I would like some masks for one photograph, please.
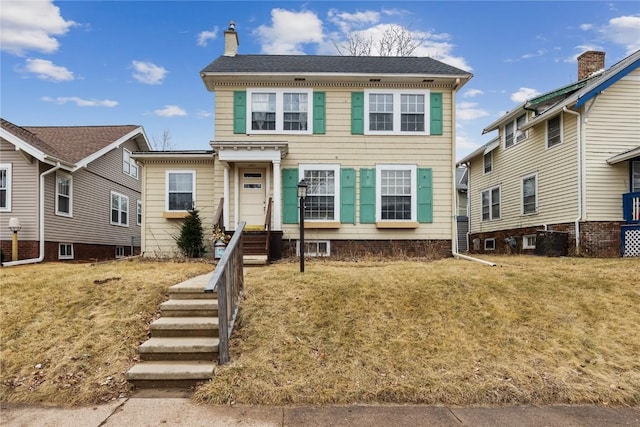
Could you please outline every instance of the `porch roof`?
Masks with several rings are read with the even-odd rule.
[[[611,157],[611,158],[607,159],[607,163],[611,165],[626,161],[636,157],[640,157],[640,146],[631,149],[623,152]]]
[[[218,156],[220,161],[240,162],[245,161],[279,161],[288,155],[288,142],[284,141],[212,141],[210,144]]]

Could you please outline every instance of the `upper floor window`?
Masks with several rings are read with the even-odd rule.
[[[167,171],[166,176],[166,211],[185,211],[193,209],[195,202],[195,184],[196,172],[191,170],[186,170],[182,171]]]
[[[128,149],[123,149],[123,172],[128,175],[132,176],[134,178],[138,179],[138,167],[135,160],[131,159],[131,153]]]
[[[640,161],[633,161],[632,164],[632,186],[631,191],[634,192],[640,192]]]
[[[56,215],[72,217],[72,195],[73,191],[72,176],[61,172],[56,172],[56,190],[55,209]]]
[[[12,181],[12,164],[8,164],[2,163],[0,166],[0,212],[7,212],[11,211],[11,202],[12,198],[11,194],[12,186],[11,179]]]
[[[376,184],[376,195],[378,208],[376,214],[376,221],[416,221],[417,215],[417,204],[416,169],[415,165],[376,165],[376,175],[380,177]]]
[[[110,223],[113,225],[128,226],[129,199],[127,196],[111,191],[111,219]]]
[[[500,198],[500,187],[494,187],[489,189],[488,189],[481,192],[482,220],[483,221],[488,221],[500,219],[500,207],[501,203]]]
[[[537,212],[537,174],[532,174],[522,178],[522,214],[531,214]]]
[[[490,152],[485,153],[483,157],[484,169],[484,174],[486,174],[492,172],[493,168],[493,151],[488,151]]]
[[[382,91],[372,90],[365,92],[365,133],[370,134],[426,134],[426,124],[429,120],[427,98],[429,91]]]
[[[527,136],[526,132],[522,132],[517,129],[521,128],[525,124],[527,118],[526,113],[519,116],[514,120],[506,124],[504,128],[504,145],[506,149],[524,140]]]
[[[340,181],[340,167],[337,165],[326,165],[300,165],[300,172],[308,186],[305,201],[305,220],[336,221],[339,219],[339,213],[340,187],[338,184]]]
[[[248,120],[247,127],[251,133],[312,133],[309,125],[311,121],[312,103],[312,90],[300,89],[271,90],[263,89],[251,89],[247,91],[249,100],[247,104],[248,112],[247,116]]]
[[[547,148],[554,147],[562,142],[562,122],[561,115],[559,115],[546,121],[546,144]]]

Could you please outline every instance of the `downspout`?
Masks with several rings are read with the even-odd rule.
[[[44,206],[45,198],[44,194],[45,184],[44,186],[45,176],[56,171],[61,168],[60,163],[57,163],[56,166],[40,174],[40,202],[39,225],[39,257],[35,258],[22,260],[3,263],[3,266],[10,266],[28,264],[43,262],[45,255],[45,235],[44,231],[45,221],[44,215],[45,211]]]
[[[562,111],[576,116],[577,120],[577,166],[578,206],[578,215],[574,222],[576,255],[580,255],[580,221],[582,220],[583,212],[582,199],[583,186],[582,179],[583,181],[582,164],[582,134],[581,130],[582,126],[581,114],[575,111],[569,109],[565,106]]]

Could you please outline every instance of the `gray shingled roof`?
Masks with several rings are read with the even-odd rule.
[[[364,56],[326,56],[304,55],[237,55],[233,57],[221,56],[204,68],[202,73],[325,73],[348,74],[414,74],[466,76],[470,73],[428,57],[386,57]]]

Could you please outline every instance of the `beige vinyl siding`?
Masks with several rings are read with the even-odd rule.
[[[217,208],[222,188],[215,187],[220,191],[214,191],[214,169],[212,160],[204,161],[182,161],[176,160],[175,162],[147,161],[142,169],[142,184],[145,189],[142,200],[143,218],[142,250],[145,256],[154,257],[173,257],[179,254],[174,237],[178,235],[181,223],[181,219],[168,219],[163,217],[166,205],[166,171],[171,170],[196,170],[196,199],[195,203],[205,231],[205,245],[209,244],[208,237],[212,231],[213,217]]]
[[[39,240],[39,234],[39,173],[37,160],[28,161],[21,152],[14,150],[16,146],[0,138],[0,163],[12,164],[11,212],[0,212],[0,240],[11,240],[11,233],[8,229],[9,219],[14,216],[19,219],[22,227],[19,233],[19,240]]]
[[[233,134],[232,110],[234,90],[244,90],[244,88],[216,88],[216,141],[237,141],[250,139],[254,141],[288,141],[288,155],[282,160],[281,169],[298,168],[299,163],[324,163],[339,164],[341,168],[354,168],[356,172],[356,224],[341,224],[338,230],[306,229],[305,236],[311,239],[452,239],[453,173],[452,94],[449,89],[431,89],[431,91],[443,93],[443,135],[434,136],[384,135],[351,135],[351,93],[358,91],[365,91],[365,87],[323,87],[314,89],[326,92],[326,133],[321,135],[245,135]],[[359,224],[359,168],[375,168],[375,164],[404,164],[415,165],[420,168],[431,168],[433,179],[433,223],[421,224],[418,229],[400,229],[380,230],[373,224]],[[299,230],[297,224],[283,224],[284,239],[297,237]],[[223,185],[223,167],[216,167],[216,197],[220,198]]]
[[[493,151],[493,172],[483,175],[483,158],[482,153],[474,158],[471,164],[469,183],[470,212],[470,232],[475,233],[574,221],[577,215],[577,174],[576,119],[573,115],[564,114],[562,119],[563,131],[562,143],[548,150],[545,145],[546,123],[540,123],[529,130],[527,139],[505,150],[503,144]],[[501,219],[483,222],[481,212],[481,191],[500,185],[501,193]],[[537,173],[537,195],[538,209],[536,214],[522,215],[522,177]]]
[[[615,155],[640,145],[640,70],[639,68],[614,84],[595,98],[589,112],[585,132],[586,147],[585,151],[586,175],[585,219],[592,221],[622,220],[622,194],[630,192],[628,161],[613,165],[606,164],[606,160]]]

